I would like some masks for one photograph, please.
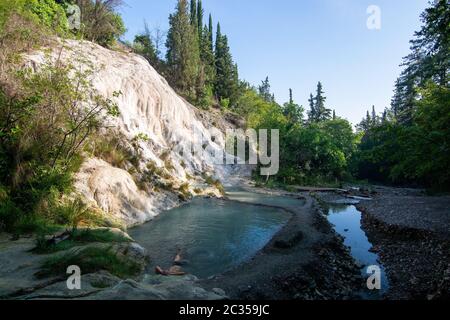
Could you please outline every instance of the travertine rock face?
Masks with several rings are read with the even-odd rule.
[[[169,171],[173,181],[179,184],[189,182],[188,177],[195,177],[207,171],[224,180],[236,169],[215,164],[211,152],[223,153],[225,142],[224,134],[215,128],[208,128],[197,119],[193,107],[177,94],[144,58],[134,54],[112,51],[87,41],[66,40],[50,53],[53,60],[60,57],[63,62],[87,68],[94,67],[95,72],[92,79],[93,86],[104,98],[112,98],[114,93],[120,91],[121,95],[114,99],[119,108],[120,116],[110,120],[110,125],[116,128],[130,142],[139,135],[147,135],[149,140],[139,142],[142,158],[140,165],[143,169],[150,160],[162,168],[169,160],[174,167]],[[176,199],[168,193],[150,194],[140,190],[129,173],[98,159],[91,159],[85,162],[77,178],[76,188],[89,201],[107,213],[117,218],[129,226],[141,223],[151,219],[162,210],[176,205]],[[43,51],[28,56],[29,65],[36,69],[47,60]],[[210,153],[180,152],[180,150],[192,150],[191,145],[199,150],[208,149]]]

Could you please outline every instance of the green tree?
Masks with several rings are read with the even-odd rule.
[[[270,102],[274,102],[273,95],[271,92],[271,88],[270,84],[269,77],[266,77],[265,79],[258,88],[259,94],[265,101]]]
[[[170,28],[168,34],[166,44],[167,50],[167,54],[166,58],[172,84],[184,94],[195,100],[195,95],[199,73],[200,57],[197,32],[191,23],[188,11],[187,0],[179,0],[176,7],[176,12],[169,17]]]
[[[147,24],[145,24],[145,30],[141,35],[136,35],[134,40],[133,47],[136,52],[144,57],[148,60],[150,64],[156,68],[158,68],[160,61],[158,57],[157,51],[153,43],[150,31]]]
[[[316,95],[314,98],[311,93],[309,102],[310,104],[309,120],[311,123],[316,122],[320,122],[328,120],[331,118],[331,109],[326,108],[325,104],[326,98],[324,95],[323,87],[321,82],[318,82],[316,93]]]
[[[90,41],[96,42],[103,46],[110,47],[119,37],[125,33],[126,29],[123,21],[121,17],[117,12],[117,9],[123,5],[123,0],[75,0],[75,2],[79,7],[81,11],[81,32],[84,37],[85,38]]]
[[[209,16],[208,32],[209,40],[211,48],[210,48],[214,53],[214,47],[213,30],[213,21],[211,13]]]
[[[218,23],[217,27],[215,51],[215,56],[216,76],[214,90],[215,94],[219,101],[226,99],[231,105],[235,104],[238,98],[239,91],[238,72],[237,68],[233,61],[229,46],[227,37],[221,33],[220,23]]]
[[[440,85],[448,85],[448,74],[450,66],[450,34],[449,30],[450,18],[450,6],[447,0],[435,0],[431,2],[431,6],[422,13],[421,18],[423,25],[419,31],[415,33],[414,39],[410,41],[411,45],[411,53],[403,59],[403,65],[405,68],[396,82],[395,93],[392,102],[392,108],[397,118],[402,124],[411,125],[413,118],[415,102],[418,97],[418,87],[422,87],[429,79]]]
[[[293,125],[297,124],[298,125],[302,123],[303,121],[303,115],[304,109],[293,101],[293,93],[292,89],[289,89],[289,102],[285,103],[283,107],[283,112],[288,122]]]
[[[197,26],[199,35],[199,39],[202,39],[203,37],[203,25],[204,11],[201,0],[198,0],[197,9]]]

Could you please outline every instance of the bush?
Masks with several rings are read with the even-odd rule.
[[[30,12],[32,16],[34,16],[39,23],[49,29],[54,31],[59,35],[65,35],[68,31],[68,23],[66,13],[63,7],[55,2],[55,0],[28,0],[24,6],[25,10]]]
[[[90,243],[122,243],[131,242],[131,240],[119,233],[115,233],[108,229],[84,229],[82,230],[75,230],[70,233],[70,238],[59,243],[55,245],[50,242],[43,236],[38,237],[36,241],[36,246],[33,250],[34,253],[39,254],[46,254],[53,253],[70,249],[74,247]]]
[[[119,0],[77,0],[76,3],[81,8],[82,24],[82,33],[85,38],[90,41],[96,42],[103,46],[108,47],[112,46],[117,38],[125,33],[126,29],[121,16],[114,11],[123,3]]]
[[[95,94],[89,80],[93,70],[73,73],[72,66],[55,65],[50,61],[38,71],[23,70],[18,73],[16,80],[19,93],[12,98],[0,89],[0,162],[2,166],[0,172],[0,184],[6,187],[9,200],[2,205],[0,217],[5,228],[10,229],[18,223],[26,230],[33,228],[45,218],[51,223],[60,224],[72,224],[76,218],[72,215],[74,207],[58,207],[54,204],[65,194],[72,192],[72,176],[79,168],[83,160],[80,153],[88,137],[96,132],[101,126],[106,114],[110,116],[117,116],[117,106],[109,99],[105,99]],[[8,210],[16,213],[9,215]]]
[[[16,13],[26,19],[30,19],[39,26],[44,27],[48,30],[62,36],[68,32],[68,22],[64,8],[53,0],[2,0],[0,3],[0,30],[3,30],[11,17]]]
[[[123,278],[139,275],[141,267],[135,262],[124,257],[120,257],[116,254],[111,246],[108,247],[90,247],[80,250],[76,250],[49,258],[43,263],[41,271],[37,272],[36,276],[43,278],[50,276],[61,276],[66,274],[67,267],[71,265],[78,265],[84,274],[93,273],[102,270],[108,271],[113,275]]]

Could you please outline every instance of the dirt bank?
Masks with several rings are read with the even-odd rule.
[[[363,201],[356,207],[363,212],[362,224],[370,240],[374,245],[373,250],[379,254],[382,263],[385,267],[388,275],[391,287],[387,295],[387,299],[450,299],[450,196],[436,197],[427,196],[419,190],[381,187],[374,187],[373,201]]]

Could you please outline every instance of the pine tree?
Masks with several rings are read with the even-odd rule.
[[[283,108],[283,112],[289,123],[293,125],[296,124],[301,124],[303,120],[303,107],[300,106],[294,102],[293,97],[293,93],[292,89],[289,89],[289,102],[284,104]]]
[[[325,105],[326,98],[324,95],[323,87],[320,81],[317,86],[317,93],[315,98],[317,115],[317,121],[325,121],[330,119],[331,115],[331,110],[326,108]]]
[[[427,8],[421,16],[423,24],[421,30],[415,33],[415,38],[410,41],[411,45],[411,53],[403,59],[403,67],[405,68],[396,82],[394,96],[392,100],[391,107],[397,120],[404,125],[411,125],[416,103],[418,97],[417,88],[424,86],[426,82],[430,80],[440,85],[444,86],[448,86],[448,74],[450,67],[450,33],[448,28],[450,21],[450,10],[448,0],[434,0],[430,8]]]
[[[366,116],[357,126],[358,130],[365,132],[369,131],[372,126],[372,121],[369,110],[366,115]]]
[[[332,115],[333,120],[336,120],[337,119],[336,115],[336,111],[334,109],[333,112],[333,117]]]
[[[320,122],[328,120],[331,118],[331,109],[327,109],[325,106],[326,97],[324,95],[323,87],[320,81],[317,86],[316,96],[314,98],[311,93],[309,101],[310,105],[309,120],[311,122]]]
[[[388,118],[387,120],[388,115],[388,111],[389,110],[385,109],[382,116],[382,120],[381,120],[383,124],[387,122]]]
[[[152,40],[151,33],[149,29],[147,24],[145,22],[145,30],[142,34],[136,35],[133,43],[133,47],[136,52],[141,55],[148,60],[150,64],[157,69],[159,68],[161,61],[159,60],[157,51]]]
[[[171,77],[171,80],[174,86],[192,98],[195,94],[199,72],[200,59],[199,48],[197,33],[190,21],[188,10],[187,0],[179,0],[176,7],[176,12],[169,17],[170,28],[168,34],[166,43],[167,51],[167,62]]]
[[[375,108],[375,106],[372,106],[372,113],[371,122],[372,126],[376,126],[378,123],[378,118]]]
[[[266,78],[261,84],[258,88],[259,93],[260,97],[264,99],[267,102],[273,102],[273,96],[270,89],[271,88],[270,84],[269,77],[266,77]]]
[[[317,115],[316,108],[315,100],[313,95],[311,92],[310,96],[309,101],[308,99],[310,109],[308,113],[309,122],[311,123],[316,122]]]

